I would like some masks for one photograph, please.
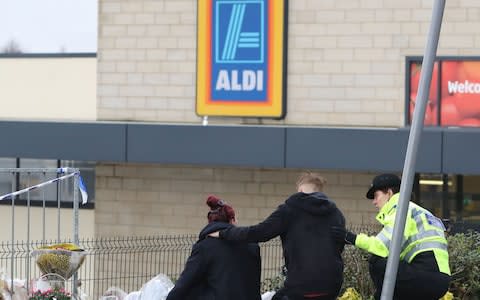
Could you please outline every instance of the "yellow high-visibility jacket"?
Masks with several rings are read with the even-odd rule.
[[[447,248],[447,241],[444,234],[445,228],[441,220],[436,217],[429,211],[411,202],[409,202],[403,240],[400,255],[400,259],[409,263],[414,259],[417,254],[427,251],[433,251],[440,272],[451,275],[449,264],[449,258]],[[389,253],[395,219],[399,197],[399,193],[395,193],[389,200],[380,210],[375,218],[383,225],[383,229],[375,236],[369,236],[365,234],[358,234],[354,245],[359,248],[381,257],[387,257]]]

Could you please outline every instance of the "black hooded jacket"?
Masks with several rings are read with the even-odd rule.
[[[297,193],[288,198],[285,203],[281,205],[265,220],[257,225],[246,227],[231,227],[220,231],[220,238],[235,241],[260,242],[267,241],[277,236],[281,236],[284,257],[287,270],[287,277],[285,281],[285,289],[294,291],[303,294],[315,294],[319,293],[338,294],[343,281],[343,262],[341,256],[343,245],[336,244],[329,232],[331,226],[345,226],[345,219],[342,213],[336,206],[325,194],[317,192],[312,194]]]
[[[167,300],[224,300],[228,299],[235,300],[260,300],[260,286],[261,264],[259,246],[256,244],[248,244],[221,240],[216,238],[208,237],[208,234],[213,232],[234,227],[234,226],[227,223],[219,222],[211,222],[199,233],[199,240],[194,244],[191,254],[186,263],[185,268],[166,299]]]

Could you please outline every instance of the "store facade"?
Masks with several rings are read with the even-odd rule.
[[[293,191],[296,177],[305,169],[323,173],[329,182],[326,191],[344,212],[350,224],[374,223],[375,209],[364,196],[373,176],[381,172],[401,173],[408,137],[408,119],[413,88],[410,84],[415,58],[422,56],[432,9],[430,1],[339,1],[297,0],[285,1],[285,84],[281,87],[285,97],[284,118],[213,116],[197,114],[199,7],[216,1],[173,0],[155,1],[99,0],[99,32],[96,80],[96,120],[85,123],[73,118],[68,122],[33,121],[28,119],[0,123],[0,131],[8,137],[12,146],[0,150],[0,157],[24,157],[95,162],[95,235],[137,235],[163,233],[195,233],[206,222],[204,198],[211,193],[218,195],[238,208],[240,224],[251,224],[262,220]],[[442,124],[441,106],[434,113],[436,123],[429,123],[423,134],[416,170],[418,174],[414,190],[418,201],[442,217],[477,222],[480,215],[478,190],[480,170],[477,158],[480,149],[479,130],[471,115],[450,124]],[[439,56],[453,60],[478,57],[480,45],[479,20],[480,8],[467,2],[449,1],[446,8],[438,52]],[[470,90],[471,79],[457,79],[457,90]],[[58,140],[57,136],[69,136],[68,146]],[[220,87],[227,88],[226,81],[221,81]],[[474,95],[471,103],[480,101]],[[439,63],[437,69],[448,66]]]

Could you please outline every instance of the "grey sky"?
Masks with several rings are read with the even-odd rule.
[[[67,52],[97,52],[97,0],[0,0],[0,48],[6,45],[9,40],[15,40],[20,46],[23,52],[28,53],[55,53],[60,52],[62,48]]]

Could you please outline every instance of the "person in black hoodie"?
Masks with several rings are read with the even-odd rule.
[[[246,227],[228,227],[210,235],[231,241],[264,242],[278,236],[281,238],[285,263],[287,271],[284,287],[278,291],[273,298],[274,300],[325,299],[336,299],[343,282],[343,261],[341,255],[343,248],[343,243],[336,243],[331,237],[329,232],[332,225],[345,226],[345,218],[334,202],[323,193],[323,187],[326,182],[324,178],[314,173],[304,173],[297,182],[297,193],[292,195],[265,220],[257,225]]]
[[[261,263],[259,245],[252,243],[248,244],[221,240],[209,237],[209,233],[234,227],[235,221],[235,213],[232,207],[215,196],[208,196],[207,205],[211,208],[207,216],[209,224],[199,233],[199,240],[194,244],[191,254],[186,263],[185,268],[165,300],[227,300],[260,300],[260,285]]]

